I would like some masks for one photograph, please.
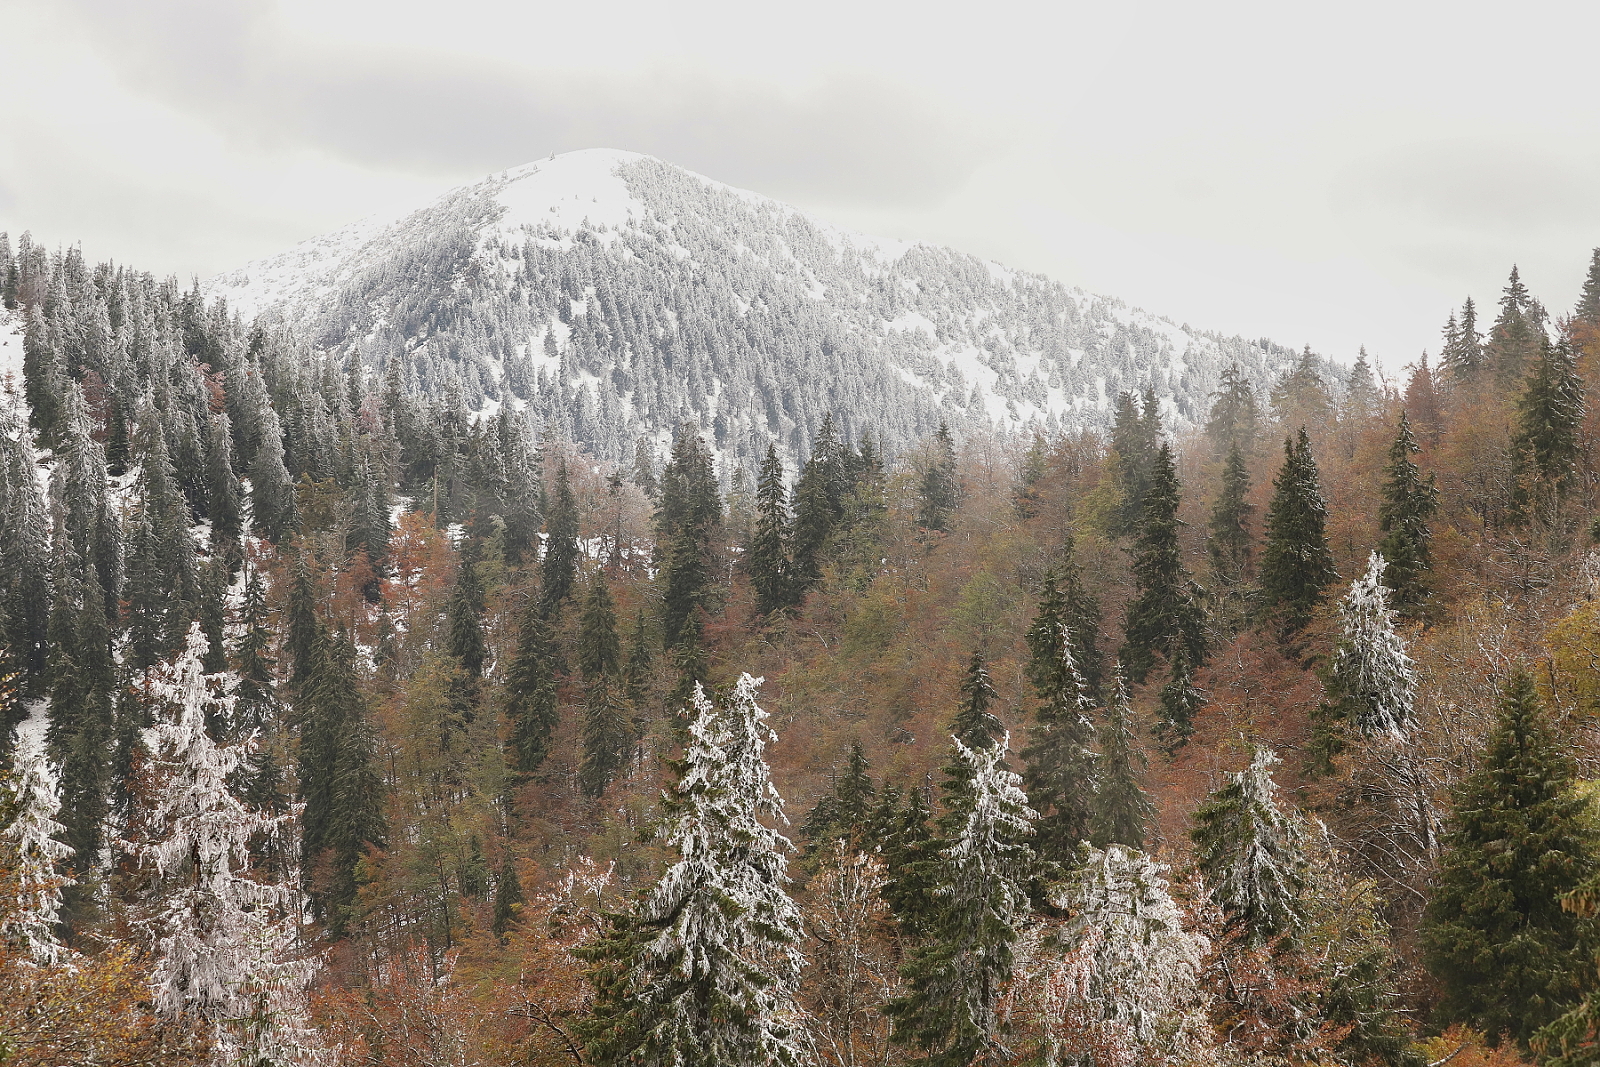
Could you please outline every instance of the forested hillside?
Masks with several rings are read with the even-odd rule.
[[[534,405],[484,405],[451,373],[427,393],[393,361],[270,315],[251,323],[195,289],[23,240],[0,248],[0,592],[5,762],[0,851],[0,1059],[8,1064],[756,1065],[1589,1064],[1600,1049],[1600,828],[1591,803],[1600,747],[1600,490],[1588,393],[1600,380],[1600,251],[1576,309],[1550,316],[1513,271],[1496,307],[1451,313],[1440,350],[1391,389],[1363,361],[1341,382],[1308,350],[1260,389],[1248,368],[1226,369],[1186,421],[1151,388],[1122,390],[1104,427],[994,435],[969,420],[882,429],[810,397],[816,425],[746,424],[759,466],[693,421],[618,454]]]
[[[628,461],[641,434],[665,451],[679,422],[697,420],[713,449],[754,470],[772,441],[792,466],[829,416],[848,439],[867,433],[900,452],[946,423],[963,432],[1049,432],[1106,426],[1120,390],[1153,387],[1169,420],[1186,427],[1203,420],[1208,394],[1231,364],[1262,389],[1293,359],[1293,352],[1269,341],[1209,334],[1046,279],[931,244],[884,240],[840,230],[780,203],[633,153],[593,150],[553,157],[464,186],[397,220],[366,220],[214,279],[205,290],[249,315],[266,311],[324,348],[427,396],[457,389],[470,411],[518,407],[602,459]]]

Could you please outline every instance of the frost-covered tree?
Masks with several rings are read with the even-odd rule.
[[[1201,1062],[1212,1038],[1199,981],[1209,942],[1203,935],[1185,929],[1184,914],[1171,895],[1164,868],[1139,851],[1114,845],[1102,851],[1092,850],[1084,867],[1056,891],[1053,904],[1072,915],[1045,943],[1060,947],[1057,952],[1041,949],[1019,995],[1019,1007],[1035,1017],[1043,1045],[1040,1058],[1046,1065],[1091,1062],[1098,1067],[1126,1067]]]
[[[1301,891],[1305,883],[1307,862],[1298,815],[1280,808],[1270,768],[1279,761],[1269,748],[1259,747],[1246,770],[1231,775],[1231,781],[1213,793],[1194,815],[1196,825],[1192,833],[1196,851],[1196,862],[1209,887],[1212,901],[1222,909],[1227,926],[1256,944],[1294,933],[1302,923]]]
[[[307,903],[294,872],[272,881],[252,867],[252,838],[288,834],[294,811],[272,816],[249,808],[232,793],[228,781],[248,759],[251,741],[225,746],[214,742],[205,728],[209,705],[217,705],[213,717],[231,721],[236,680],[226,675],[204,676],[201,665],[208,641],[195,625],[182,652],[154,672],[149,683],[157,723],[143,732],[150,786],[135,812],[136,830],[127,846],[132,860],[149,871],[157,893],[140,916],[157,959],[153,980],[156,1007],[165,1014],[191,1013],[216,1027],[216,1063],[314,1063],[319,1049],[305,1016],[304,995],[315,966],[300,942]]]
[[[11,820],[0,832],[0,854],[10,871],[9,887],[15,894],[0,922],[0,935],[42,964],[56,964],[66,952],[56,935],[64,888],[74,881],[61,871],[61,865],[73,855],[73,850],[59,839],[66,829],[56,818],[61,806],[55,774],[38,731],[18,729],[8,785],[15,811]]]
[[[893,1041],[917,1048],[928,1067],[965,1067],[969,1064],[1003,1062],[1010,1053],[1001,1042],[996,1008],[1002,991],[1011,978],[1019,929],[1028,915],[1027,885],[1034,857],[1027,843],[1034,817],[1018,776],[1002,767],[1010,736],[987,748],[971,748],[953,737],[957,758],[967,765],[972,788],[957,831],[950,836],[939,858],[933,917],[926,940],[902,969],[909,992],[884,1006],[894,1025]]]
[[[1339,608],[1343,626],[1342,638],[1332,664],[1332,679],[1336,696],[1346,702],[1360,735],[1369,739],[1383,734],[1402,739],[1414,728],[1416,684],[1415,666],[1395,628],[1395,613],[1389,605],[1389,591],[1384,582],[1385,559],[1373,551],[1365,574],[1354,581]]]
[[[676,768],[679,781],[664,798],[666,808],[659,836],[677,856],[654,885],[642,893],[629,914],[615,917],[609,933],[582,952],[597,990],[593,1014],[580,1027],[589,1061],[597,1065],[763,1067],[804,1063],[794,999],[801,967],[799,912],[785,891],[787,839],[764,824],[763,818],[783,821],[782,800],[772,784],[764,752],[775,738],[755,697],[761,680],[744,674],[720,708],[697,685],[688,708],[687,748]]]

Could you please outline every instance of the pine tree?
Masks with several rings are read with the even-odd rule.
[[[1159,408],[1153,392],[1147,391],[1144,397],[1142,411],[1139,399],[1134,394],[1125,392],[1118,395],[1111,434],[1108,464],[1116,497],[1108,531],[1114,537],[1129,536],[1139,530],[1145,512],[1146,496],[1161,439]]]
[[[972,787],[969,801],[949,814],[954,831],[940,854],[934,918],[929,936],[903,968],[909,992],[885,1005],[884,1012],[893,1021],[893,1041],[917,1048],[928,1067],[965,1067],[970,1064],[1004,1062],[1010,1053],[1000,1041],[1000,1021],[995,1012],[1001,993],[1011,978],[1020,923],[1027,911],[1027,885],[1033,858],[1027,843],[1034,816],[1018,777],[1001,765],[1010,740],[1007,736],[989,748],[974,749],[953,738],[956,754]]]
[[[517,648],[506,671],[504,693],[505,711],[510,727],[509,765],[518,773],[529,774],[539,769],[548,754],[558,719],[558,696],[554,665],[554,652],[541,598],[531,597],[522,615]]]
[[[783,466],[774,446],[769,445],[760,473],[757,491],[757,511],[755,527],[748,553],[748,568],[755,593],[757,614],[765,616],[790,603],[790,579],[788,554],[789,522]]]
[[[1078,670],[1068,628],[1058,624],[1050,661],[1037,660],[1032,679],[1040,700],[1027,746],[1022,750],[1023,780],[1040,814],[1035,831],[1034,849],[1044,862],[1071,866],[1089,835],[1093,800],[1098,788],[1098,769],[1092,747],[1096,732],[1090,717],[1094,703]]]
[[[1279,761],[1269,748],[1257,748],[1247,769],[1231,776],[1231,781],[1213,793],[1195,813],[1192,835],[1196,850],[1196,862],[1209,888],[1212,901],[1222,909],[1227,928],[1241,932],[1253,945],[1296,934],[1304,919],[1300,896],[1306,880],[1307,862],[1297,815],[1280,809],[1270,768]]]
[[[1146,829],[1155,816],[1154,805],[1139,780],[1147,762],[1135,739],[1127,691],[1119,669],[1114,669],[1113,694],[1106,708],[1098,788],[1096,792],[1090,838],[1096,848],[1118,845],[1143,851]]]
[[[545,618],[551,618],[570,594],[576,576],[579,526],[576,505],[571,488],[567,464],[564,458],[559,461],[555,474],[553,498],[546,512],[545,522],[546,536],[540,570],[540,586],[544,600]]]
[[[1600,839],[1592,822],[1590,798],[1578,791],[1577,766],[1549,721],[1527,672],[1517,669],[1505,683],[1494,728],[1485,743],[1478,768],[1457,784],[1444,839],[1445,851],[1426,911],[1422,936],[1428,967],[1442,989],[1441,1021],[1464,1021],[1491,1034],[1507,1034],[1525,1045],[1531,1035],[1574,1005],[1594,983],[1595,920],[1563,909],[1562,898],[1600,873]]]
[[[1385,583],[1394,593],[1394,605],[1404,615],[1415,617],[1423,613],[1429,593],[1429,577],[1432,565],[1430,520],[1437,507],[1438,495],[1433,474],[1424,479],[1411,456],[1421,452],[1406,413],[1402,411],[1395,441],[1390,448],[1379,512],[1380,529],[1384,535],[1377,552],[1386,560]]]
[[[8,780],[4,784],[12,810],[0,834],[0,865],[8,871],[15,894],[0,921],[0,937],[40,964],[52,965],[60,961],[66,952],[56,933],[62,906],[62,890],[74,882],[63,870],[74,851],[61,840],[67,828],[56,820],[61,808],[56,775],[37,731],[18,731]]]
[[[1195,597],[1196,589],[1182,563],[1178,520],[1179,486],[1170,446],[1163,443],[1156,452],[1145,497],[1145,511],[1135,544],[1132,565],[1135,593],[1128,609],[1121,658],[1130,681],[1141,685],[1159,654],[1170,659],[1180,647],[1193,663],[1203,662],[1205,654],[1204,618]]]
[[[917,525],[925,529],[944,532],[961,503],[962,489],[959,481],[954,440],[947,424],[942,422],[933,438],[930,458],[921,476],[918,491]]]
[[[1309,623],[1313,609],[1322,601],[1326,587],[1338,578],[1325,530],[1326,510],[1321,493],[1319,473],[1310,448],[1309,438],[1303,426],[1296,437],[1285,441],[1285,462],[1274,482],[1274,494],[1266,516],[1266,537],[1259,577],[1265,608],[1277,610],[1287,634],[1297,633]]]
[[[763,751],[774,738],[755,697],[760,680],[745,674],[720,709],[697,688],[688,711],[686,752],[675,765],[679,779],[669,794],[658,836],[676,856],[656,884],[643,892],[627,915],[614,917],[609,933],[580,951],[596,989],[593,1013],[578,1026],[589,1062],[601,1067],[703,1064],[712,1067],[797,1064],[803,1061],[794,996],[801,968],[799,913],[785,892],[787,840],[764,825],[761,818],[782,819],[782,801],[772,785]]]

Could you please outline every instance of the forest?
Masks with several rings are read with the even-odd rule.
[[[1575,1067],[1600,1061],[1600,404],[1600,249],[1574,309],[1552,315],[1513,271],[1492,312],[1469,299],[1448,317],[1439,349],[1388,380],[1362,355],[1346,378],[1307,347],[1267,391],[1230,369],[1191,432],[1166,425],[1154,391],[1121,393],[1108,428],[1011,437],[946,425],[898,452],[848,411],[822,418],[797,469],[777,440],[755,470],[688,421],[664,450],[645,435],[625,462],[597,455],[511,403],[486,414],[449,373],[423,393],[396,356],[367,362],[148,274],[0,235],[0,323],[21,326],[21,365],[0,375],[0,1064],[741,1067],[1272,1065]]]

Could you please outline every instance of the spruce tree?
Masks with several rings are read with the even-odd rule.
[[[1582,447],[1580,431],[1584,415],[1583,385],[1570,344],[1565,340],[1553,344],[1542,337],[1536,364],[1519,401],[1516,426],[1511,443],[1514,482],[1513,502],[1519,513],[1528,518],[1532,509],[1544,508],[1567,493],[1575,480]]]
[[[1518,268],[1514,265],[1500,301],[1500,311],[1490,330],[1483,358],[1487,367],[1493,371],[1497,384],[1503,389],[1509,389],[1527,376],[1529,367],[1539,356],[1541,344],[1547,340],[1544,328],[1545,311],[1521,281]]]
[[[664,577],[663,629],[666,646],[673,650],[698,642],[698,614],[709,607],[713,580],[713,559],[722,530],[722,511],[711,456],[696,426],[687,423],[679,429],[671,459],[662,475],[660,506],[657,515],[656,562]]]
[[[576,505],[571,488],[566,460],[562,458],[558,463],[554,481],[553,497],[546,511],[545,520],[546,535],[540,569],[540,586],[544,600],[545,618],[551,618],[570,594],[576,576],[579,526]]]
[[[1411,457],[1421,451],[1414,435],[1406,412],[1402,411],[1395,440],[1390,449],[1379,511],[1379,525],[1383,536],[1377,550],[1386,562],[1385,583],[1393,592],[1395,608],[1408,617],[1415,617],[1423,613],[1429,593],[1429,579],[1432,565],[1430,520],[1437,507],[1438,495],[1433,474],[1424,479]]]
[[[1558,1018],[1594,986],[1595,920],[1562,908],[1563,898],[1600,873],[1600,842],[1592,818],[1590,797],[1578,791],[1578,770],[1565,742],[1557,735],[1526,671],[1515,669],[1502,690],[1495,727],[1485,742],[1478,768],[1457,784],[1444,838],[1445,851],[1425,914],[1422,935],[1427,964],[1443,993],[1439,1011],[1442,1022],[1464,1021],[1491,1034],[1505,1034],[1525,1044],[1536,1030]]]
[[[789,569],[790,595],[795,604],[820,580],[823,557],[830,539],[843,518],[846,475],[844,468],[844,449],[836,436],[830,415],[825,417],[812,446],[811,455],[801,470],[794,492],[794,519],[791,538],[793,558]]]
[[[1141,409],[1139,397],[1124,391],[1117,398],[1111,435],[1108,462],[1115,499],[1107,531],[1114,537],[1128,536],[1137,532],[1143,519],[1146,495],[1161,436],[1158,405],[1152,392],[1147,392]]]
[[[946,815],[947,843],[939,855],[935,912],[926,938],[902,969],[908,992],[886,1004],[883,1010],[893,1023],[892,1040],[916,1048],[928,1067],[966,1067],[971,1064],[1005,1062],[1010,1054],[1001,1041],[1001,1021],[995,1012],[1002,992],[1012,977],[1015,944],[1028,906],[1027,887],[1033,860],[1027,841],[1034,816],[1017,775],[1002,768],[1009,738],[1003,738],[990,747],[973,749],[954,738],[956,755],[970,784],[970,796]]]
[[[1090,716],[1094,703],[1076,664],[1069,628],[1059,623],[1047,658],[1040,657],[1032,675],[1040,701],[1027,745],[1021,753],[1024,765],[1023,780],[1040,815],[1035,829],[1034,849],[1044,862],[1066,865],[1074,863],[1083,842],[1089,837],[1093,800],[1098,788],[1098,769],[1092,747],[1096,733]]]
[[[994,744],[1005,728],[989,709],[998,696],[981,653],[973,652],[960,687],[962,702],[951,726],[951,733],[972,748],[988,748]]]
[[[1180,649],[1173,657],[1168,681],[1160,691],[1158,710],[1159,717],[1155,730],[1157,738],[1162,742],[1169,754],[1174,753],[1189,741],[1193,733],[1195,718],[1205,702],[1206,696],[1194,683],[1194,666],[1190,663],[1186,654]]]
[[[1573,316],[1574,324],[1589,331],[1600,330],[1600,248],[1595,248],[1592,253],[1590,263]]]
[[[656,836],[675,854],[661,878],[638,897],[628,913],[614,917],[607,934],[579,950],[596,990],[593,1013],[578,1025],[588,1061],[598,1067],[675,1067],[679,1065],[791,1067],[804,1061],[794,997],[801,969],[799,912],[785,891],[787,841],[761,821],[782,818],[782,801],[773,786],[763,752],[774,737],[755,698],[759,680],[744,674],[720,708],[697,688],[688,710],[687,745]]]
[[[1325,588],[1338,578],[1326,534],[1326,508],[1322,498],[1319,474],[1304,426],[1296,437],[1285,440],[1285,462],[1274,482],[1274,493],[1266,517],[1266,535],[1260,570],[1260,584],[1265,608],[1276,611],[1287,635],[1296,634],[1309,623],[1313,609],[1323,600]]]
[[[612,781],[618,777],[631,761],[635,739],[632,719],[617,687],[607,676],[602,675],[587,687],[585,695],[585,716],[582,734],[582,752],[578,772],[579,785],[585,795],[592,798],[600,797]]]
[[[1075,663],[1092,698],[1097,698],[1101,690],[1103,671],[1103,655],[1098,646],[1101,611],[1099,601],[1086,586],[1073,556],[1073,545],[1069,536],[1063,549],[1061,562],[1046,573],[1042,582],[1038,611],[1026,637],[1030,652],[1028,675],[1036,688],[1058,670],[1061,627],[1066,625]]]
[[[518,644],[507,668],[504,687],[505,714],[509,722],[510,744],[509,761],[511,768],[520,774],[530,774],[539,768],[548,754],[558,719],[558,695],[554,664],[554,651],[541,597],[530,597],[521,617]]]
[[[905,809],[897,813],[884,848],[885,863],[888,880],[881,893],[894,914],[901,934],[911,937],[923,937],[931,931],[937,911],[936,882],[937,857],[942,844],[932,831],[923,788],[913,788],[908,791]]]
[[[1098,788],[1096,792],[1090,839],[1097,849],[1116,844],[1143,851],[1147,827],[1155,815],[1154,805],[1140,782],[1146,762],[1135,738],[1127,691],[1119,669],[1114,668],[1112,696],[1106,708]]]
[[[812,855],[839,840],[844,840],[847,850],[878,847],[882,842],[872,842],[869,837],[875,813],[876,789],[870,774],[870,766],[859,741],[854,741],[847,753],[844,770],[834,775],[830,792],[819,799],[801,828],[801,835],[806,839],[808,855]]]
[[[1170,447],[1162,442],[1152,464],[1145,499],[1145,510],[1135,545],[1132,566],[1135,594],[1128,608],[1121,657],[1130,682],[1141,685],[1159,654],[1170,659],[1180,647],[1193,663],[1203,662],[1205,654],[1204,619],[1195,595],[1196,590],[1182,562],[1178,531],[1182,524],[1178,518],[1179,486]]]
[[[1441,369],[1451,384],[1460,387],[1478,382],[1485,368],[1485,355],[1483,349],[1483,338],[1477,327],[1477,312],[1473,301],[1469,296],[1464,303],[1459,324],[1453,314],[1444,330],[1444,343],[1441,353]]]
[[[584,683],[593,686],[615,678],[621,673],[622,653],[614,607],[604,575],[596,572],[591,579],[589,593],[585,600],[578,640],[578,664]]]
[[[930,458],[921,476],[918,491],[917,523],[921,528],[944,532],[961,502],[962,490],[958,477],[956,453],[953,437],[947,423],[941,423],[933,438]]]
[[[1218,389],[1211,394],[1213,401],[1204,430],[1214,456],[1221,457],[1233,452],[1252,453],[1255,447],[1259,420],[1259,407],[1253,386],[1242,374],[1238,365],[1234,362],[1222,373]]]
[[[756,610],[762,617],[790,604],[789,541],[790,529],[783,466],[774,446],[769,445],[760,473],[757,489],[756,522],[748,553],[748,568],[756,599]]]
[[[1226,593],[1236,595],[1253,575],[1252,535],[1249,527],[1253,507],[1249,502],[1250,478],[1241,452],[1236,444],[1230,448],[1223,465],[1220,489],[1212,508],[1208,526],[1207,550],[1214,579]]]
[[[503,861],[496,883],[491,929],[495,936],[503,941],[511,927],[520,923],[520,911],[525,902],[525,898],[515,863],[508,853]]]
[[[14,897],[8,901],[7,913],[0,920],[0,939],[18,948],[35,962],[48,965],[58,962],[66,952],[58,936],[63,890],[75,881],[65,871],[74,851],[62,839],[67,828],[57,820],[61,805],[56,772],[36,732],[17,737],[10,770],[0,781],[0,861],[8,875]],[[0,691],[0,704],[11,698]],[[6,682],[0,676],[0,690]]]
[[[1212,901],[1221,908],[1227,927],[1257,945],[1298,933],[1304,918],[1301,895],[1306,879],[1307,864],[1298,817],[1280,808],[1270,768],[1279,761],[1269,748],[1257,748],[1247,769],[1234,775],[1195,812],[1192,836],[1196,851],[1196,863],[1207,884]]]

